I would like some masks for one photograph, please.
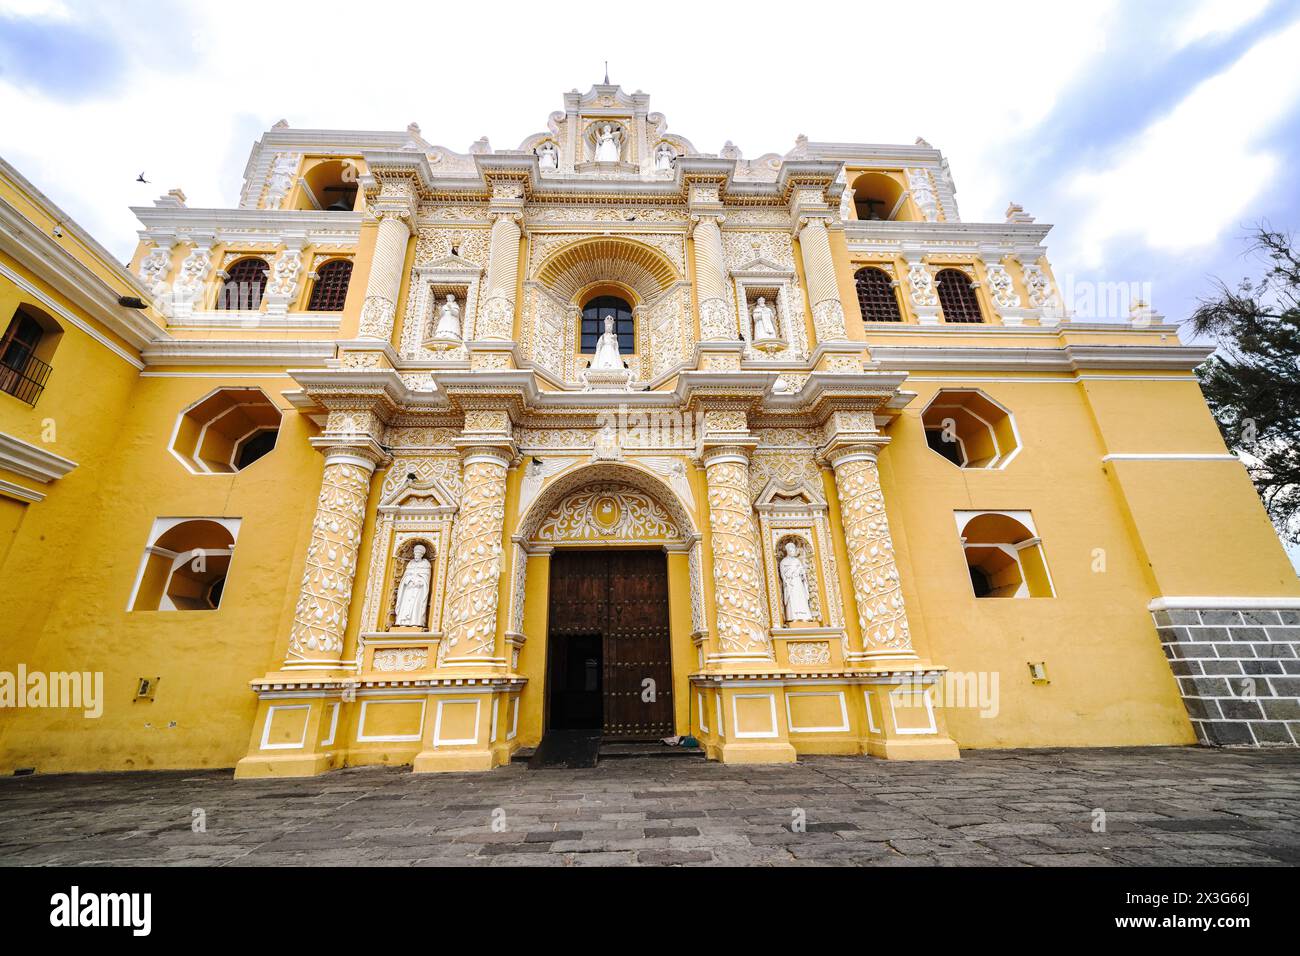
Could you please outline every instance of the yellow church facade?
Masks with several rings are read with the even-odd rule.
[[[583,729],[617,741],[693,735],[713,760],[774,763],[817,752],[890,759],[958,759],[961,748],[1173,744],[1296,745],[1300,586],[1241,464],[1223,445],[1192,371],[1206,356],[1148,308],[1106,324],[1073,318],[1045,252],[1048,228],[1012,206],[1004,223],[962,222],[948,165],[936,148],[797,141],[787,154],[701,153],[649,106],[649,96],[604,84],[566,94],[544,130],[505,150],[481,140],[462,154],[426,141],[417,125],[400,132],[296,130],[281,122],[254,145],[236,207],[192,208],[178,189],[139,210],[139,249],[124,268],[7,164],[0,172],[0,500],[0,772],[233,767],[238,777],[303,776],[361,764],[409,765],[415,772],[492,770],[552,730]],[[70,679],[102,675],[102,708],[94,717],[50,692]]]

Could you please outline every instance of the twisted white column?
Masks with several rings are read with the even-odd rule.
[[[411,234],[409,227],[401,215],[390,211],[381,212],[376,242],[372,258],[358,333],[360,337],[391,340],[408,242]]]
[[[869,657],[915,658],[879,477],[876,448],[870,445],[853,445],[839,449],[830,456],[835,478],[865,654]]]
[[[371,480],[377,461],[346,446],[327,451],[321,488],[291,633],[284,669],[325,668],[337,665],[341,658]]]
[[[757,527],[754,520],[749,494],[748,457],[741,448],[719,447],[706,453],[704,464],[706,472],[719,649],[725,656],[775,660],[768,633],[763,568]]]

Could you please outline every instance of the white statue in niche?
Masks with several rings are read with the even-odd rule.
[[[597,138],[596,147],[596,162],[618,162],[621,157],[620,136],[619,131],[607,123],[601,128]]]
[[[615,331],[615,323],[613,317],[606,317],[604,324],[604,331],[597,343],[597,349],[589,367],[594,370],[623,370],[623,363],[619,349],[618,337]]]
[[[439,318],[434,333],[434,338],[440,339],[461,340],[461,311],[453,294],[448,293],[439,312]]]
[[[779,573],[781,577],[786,619],[788,623],[814,620],[810,605],[810,587],[808,570],[800,554],[800,550],[794,542],[787,542],[784,549],[785,553],[779,564]]]
[[[426,624],[427,611],[429,599],[432,564],[425,557],[427,550],[423,544],[415,544],[413,551],[413,557],[407,564],[398,588],[396,600],[395,625],[400,626],[413,626],[423,628]]]
[[[755,341],[779,339],[775,321],[775,311],[767,305],[765,297],[760,296],[752,310],[753,332]]]
[[[665,142],[660,144],[656,150],[655,157],[655,171],[671,171],[676,154],[672,146]]]
[[[554,144],[547,142],[542,145],[538,151],[539,165],[541,170],[546,171],[555,171],[558,167],[558,152]]]

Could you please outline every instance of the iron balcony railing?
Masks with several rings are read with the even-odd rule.
[[[0,356],[0,391],[11,395],[31,406],[35,405],[42,394],[52,369],[50,365],[36,358],[31,348],[23,343],[11,341]]]

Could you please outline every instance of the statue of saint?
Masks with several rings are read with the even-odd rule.
[[[413,557],[407,564],[398,588],[396,602],[395,624],[399,626],[425,627],[429,600],[431,573],[431,564],[425,557],[427,550],[423,544],[416,544],[413,550]]]
[[[558,151],[553,143],[547,142],[538,150],[539,164],[541,170],[546,171],[552,171],[558,169]]]
[[[435,339],[461,340],[461,311],[453,294],[448,293],[439,313],[439,318],[434,333]]]
[[[671,171],[673,162],[676,157],[676,151],[666,142],[660,144],[655,153],[655,167],[656,171]]]
[[[808,571],[795,543],[787,542],[785,546],[785,555],[779,563],[779,573],[781,578],[786,618],[787,622],[808,621],[813,620],[810,604],[810,591]]]
[[[767,305],[765,297],[759,297],[756,304],[752,310],[753,332],[755,341],[776,339],[779,337],[775,322],[775,311]]]
[[[596,162],[618,162],[621,157],[620,141],[619,132],[607,123],[601,129],[597,139],[596,148]]]
[[[618,337],[615,331],[615,323],[613,317],[606,317],[604,324],[604,331],[597,343],[597,349],[589,367],[594,370],[622,370],[624,366],[619,349]]]

